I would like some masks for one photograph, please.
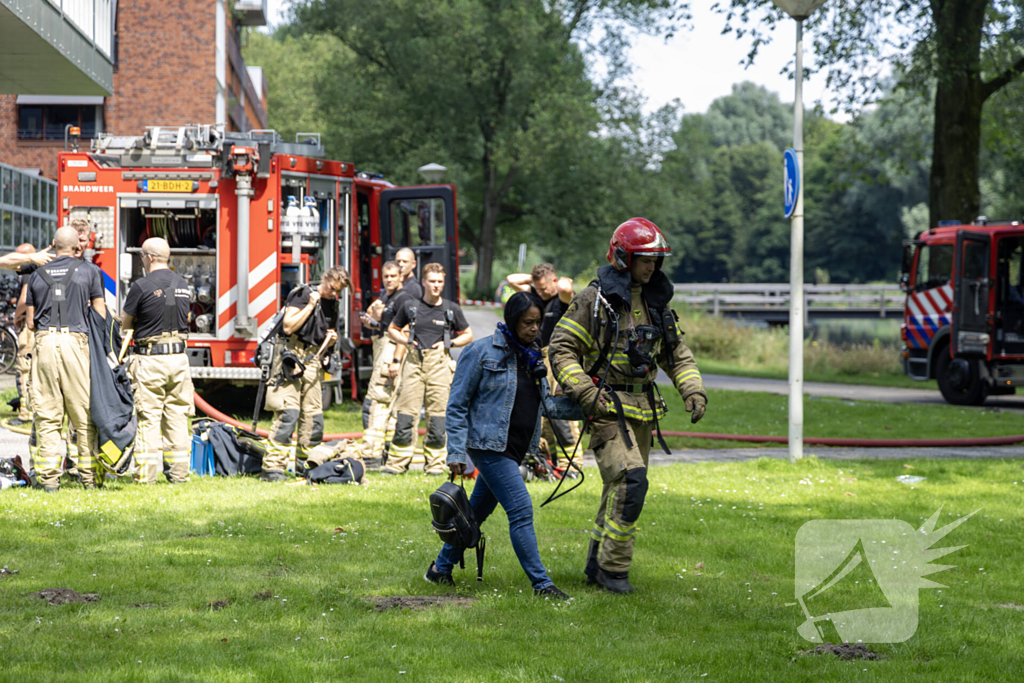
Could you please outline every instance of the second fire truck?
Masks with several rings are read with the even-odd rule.
[[[921,380],[936,379],[943,396],[950,403],[960,405],[980,405],[988,396],[1011,394],[1024,383],[1024,227],[1018,222],[993,223],[980,218],[973,224],[945,224],[918,234],[914,240],[905,245],[902,284],[907,294],[902,330],[904,371],[910,378]]]

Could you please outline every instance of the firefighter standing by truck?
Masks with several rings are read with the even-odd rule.
[[[129,368],[138,417],[138,428],[135,449],[136,468],[134,480],[138,483],[156,483],[159,471],[163,471],[170,483],[183,483],[188,480],[190,442],[188,418],[194,414],[194,392],[186,346],[191,298],[187,281],[168,267],[170,252],[169,244],[163,238],[149,238],[143,244],[141,250],[142,265],[148,275],[132,284],[123,308],[122,332],[134,338],[134,352]]]
[[[612,265],[600,267],[597,279],[575,296],[556,327],[549,352],[552,368],[565,393],[576,400],[592,419],[588,426],[603,482],[601,501],[592,531],[585,571],[588,583],[595,583],[616,594],[634,591],[628,580],[638,519],[648,490],[648,458],[658,421],[665,413],[664,403],[655,385],[659,364],[672,379],[695,423],[703,416],[708,399],[692,353],[682,341],[670,304],[674,288],[661,270],[662,259],[672,251],[658,227],[644,218],[633,218],[618,227],[611,238],[608,259]]]
[[[18,349],[16,363],[16,382],[19,399],[19,409],[17,417],[11,420],[8,425],[18,427],[23,427],[32,423],[31,398],[31,363],[34,344],[34,331],[27,325],[26,314],[26,302],[28,282],[35,267],[28,268],[22,267],[19,271],[19,292],[16,305],[14,321],[15,325],[18,330]],[[36,250],[33,245],[26,243],[15,248],[15,253],[28,254],[33,254]]]
[[[33,400],[39,449],[34,466],[37,484],[48,491],[57,491],[61,474],[61,427],[66,413],[77,434],[78,476],[86,487],[97,486],[94,467],[95,433],[90,414],[90,390],[89,305],[103,317],[107,317],[100,269],[76,258],[78,235],[74,228],[57,229],[53,245],[56,259],[36,271],[30,278],[26,300],[26,311],[30,325],[36,333],[32,382]]]
[[[548,354],[551,337],[558,322],[568,308],[574,294],[572,279],[558,276],[552,263],[543,263],[534,267],[530,274],[523,273],[509,274],[506,279],[510,288],[516,291],[531,291],[539,296],[544,302],[544,306],[540,332],[537,339],[548,371],[548,386],[557,387],[556,379],[551,371],[550,360]],[[542,436],[548,445],[550,453],[555,455],[552,459],[563,472],[563,476],[573,479],[579,478],[579,473],[570,468],[567,449],[571,450],[579,435],[578,423],[562,420],[550,420],[545,417],[542,421]]]
[[[388,369],[394,357],[396,345],[387,334],[387,329],[394,316],[395,308],[409,298],[408,293],[401,288],[400,269],[396,262],[388,261],[382,266],[381,275],[384,287],[380,297],[372,304],[368,313],[363,314],[362,321],[372,330],[373,342],[373,369],[368,385],[367,398],[370,402],[369,418],[361,449],[363,459],[372,465],[381,458],[397,380],[389,375]]]
[[[423,284],[425,293],[421,299],[407,301],[397,312],[388,329],[391,339],[402,347],[396,355],[400,357],[392,361],[392,368],[396,371],[401,367],[400,384],[393,411],[396,415],[395,430],[385,472],[389,474],[403,474],[412,462],[420,411],[425,406],[427,418],[427,432],[424,442],[425,469],[428,474],[441,475],[445,473],[447,456],[445,424],[445,414],[455,363],[450,354],[450,348],[464,346],[473,340],[472,332],[460,306],[442,297],[446,274],[440,263],[428,263],[423,268]],[[407,325],[409,329],[407,334],[401,330]]]
[[[281,330],[277,340],[265,409],[275,413],[260,477],[264,481],[284,481],[287,477],[286,472],[294,452],[297,458],[296,468],[304,464],[311,450],[321,443],[323,434],[322,357],[336,342],[337,298],[351,284],[347,271],[340,267],[331,267],[317,286],[307,285],[293,289],[286,299]],[[297,453],[291,446],[292,435],[297,429]]]

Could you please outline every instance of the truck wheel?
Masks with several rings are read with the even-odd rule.
[[[947,402],[954,405],[981,405],[985,400],[988,394],[988,387],[981,375],[981,360],[952,359],[947,352],[943,350],[940,355],[936,371],[936,377],[941,393]]]

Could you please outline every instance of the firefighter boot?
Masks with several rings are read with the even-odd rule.
[[[586,565],[584,571],[587,585],[593,585],[597,584],[597,574],[599,570],[598,563],[598,555],[600,547],[600,541],[592,538],[590,541]]]
[[[608,572],[602,569],[598,568],[596,575],[596,583],[600,585],[610,592],[617,594],[628,594],[634,592],[635,588],[628,582],[628,572]]]

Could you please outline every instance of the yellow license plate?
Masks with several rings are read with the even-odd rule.
[[[143,190],[149,192],[189,193],[194,190],[194,181],[190,180],[149,179],[145,181]]]

